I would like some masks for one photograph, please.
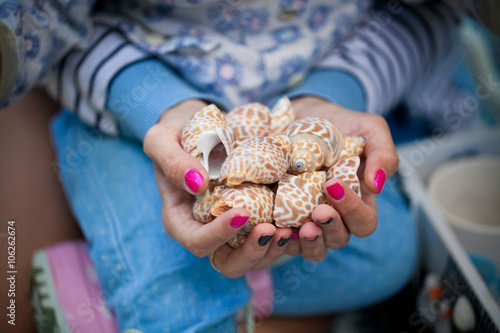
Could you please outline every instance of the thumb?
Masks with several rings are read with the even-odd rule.
[[[180,144],[176,131],[167,126],[160,124],[156,124],[148,131],[144,140],[144,151],[162,170],[166,178],[177,186],[194,195],[198,195],[204,192],[208,185],[209,181],[208,173],[197,159],[183,150]]]

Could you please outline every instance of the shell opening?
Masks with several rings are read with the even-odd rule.
[[[315,171],[316,165],[316,159],[314,155],[310,153],[307,149],[301,149],[296,150],[291,156],[290,172],[295,174],[296,173],[300,173],[312,171]]]
[[[212,208],[211,213],[211,214],[215,216],[218,216],[231,209],[232,207],[226,204],[224,204],[218,205],[216,202]]]
[[[198,158],[203,167],[206,169],[209,175],[209,179],[218,179],[220,172],[221,167],[224,161],[227,157],[227,152],[216,130],[214,129],[200,134],[197,144],[197,149],[200,154]]]

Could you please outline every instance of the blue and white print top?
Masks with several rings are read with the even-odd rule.
[[[0,0],[0,15],[5,26],[0,25],[0,49],[2,53],[2,68],[18,69],[11,100],[17,98],[36,82],[44,82],[49,91],[63,106],[76,113],[81,120],[109,134],[127,134],[142,140],[146,132],[165,110],[185,99],[200,98],[215,103],[227,110],[239,104],[252,101],[268,103],[283,93],[293,96],[304,94],[316,95],[348,107],[379,113],[387,112],[423,80],[442,59],[449,60],[451,47],[441,50],[435,42],[456,40],[457,13],[444,1],[436,1],[413,7],[382,1],[374,7],[370,0],[282,0],[276,1],[254,0],[148,0],[102,1],[95,8],[92,0],[53,0],[21,5],[16,1]],[[341,104],[344,96],[361,95],[362,107]],[[380,24],[379,14],[387,10],[391,18],[388,24]],[[8,51],[16,54],[17,66],[6,62]],[[0,95],[14,69],[9,75],[2,73]],[[5,37],[3,31],[10,31],[10,36]]]

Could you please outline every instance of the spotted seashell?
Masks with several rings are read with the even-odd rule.
[[[259,103],[249,103],[236,108],[230,111],[226,116],[227,127],[232,131],[235,141],[235,145],[237,146],[247,139],[256,136],[266,136],[270,135],[271,129],[271,117],[269,109],[265,106]]]
[[[244,182],[250,182],[258,184],[271,184],[280,180],[286,172],[288,168],[290,145],[290,140],[288,136],[282,135],[271,137],[255,137],[247,140],[233,150],[229,155],[222,166],[220,176],[220,181],[225,182],[228,186],[232,186],[240,184]]]
[[[197,158],[209,174],[209,179],[215,179],[219,178],[220,172],[220,168],[227,156],[234,148],[234,140],[231,131],[227,129],[227,125],[220,111],[215,105],[211,104],[203,108],[189,119],[182,131],[181,138],[181,144],[184,150],[193,156]]]
[[[212,189],[214,190],[207,189],[204,194],[201,195],[195,202],[193,206],[193,211],[192,209],[194,219],[198,221],[203,223],[207,223],[212,221],[216,218],[211,214],[212,205],[220,195],[227,186],[217,186]]]
[[[327,171],[327,179],[335,178],[339,179],[343,181],[355,192],[361,197],[360,182],[357,173],[360,164],[360,160],[359,156],[355,156],[342,159],[339,161]]]
[[[276,135],[283,134],[288,127],[292,124],[295,119],[295,112],[289,99],[287,96],[283,96],[283,97],[279,99],[270,111],[271,115],[271,130],[270,135]]]
[[[227,242],[231,247],[236,248],[240,246],[244,243],[248,236],[247,234],[242,235],[238,234],[239,235],[234,236],[234,238]]]
[[[311,173],[306,173],[296,176],[287,174],[279,183],[274,206],[273,217],[277,227],[300,227],[305,223],[310,220],[313,211],[315,207],[326,202],[326,199],[322,192],[322,188],[326,180],[326,176],[324,172],[315,172]]]
[[[338,159],[342,150],[344,140],[342,134],[335,126],[325,119],[319,118],[306,117],[306,118],[298,120],[291,124],[285,133],[290,136],[291,144],[292,148],[289,172],[295,174],[320,170],[323,166],[328,167],[332,166]]]
[[[263,223],[271,223],[272,221],[273,204],[274,200],[274,194],[267,186],[263,185],[248,183],[244,183],[236,186],[227,187],[222,191],[217,199],[213,204],[211,210],[211,215],[218,216],[232,208],[240,207],[241,208],[246,208],[250,213],[250,217],[248,221],[242,229],[245,233],[249,233],[255,225]]]
[[[349,136],[344,138],[344,145],[339,159],[342,159],[350,157],[359,156],[362,154],[366,141],[367,140],[363,137],[358,136],[352,137]]]
[[[306,180],[315,186],[318,191],[322,192],[323,190],[323,186],[326,182],[327,179],[326,172],[322,171],[318,171],[316,172],[311,172],[303,173],[296,176],[300,178]]]

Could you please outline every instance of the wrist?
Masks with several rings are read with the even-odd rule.
[[[202,100],[198,99],[187,99],[177,104],[172,107],[165,110],[162,114],[158,120],[158,123],[164,122],[168,115],[174,114],[178,112],[187,117],[187,119],[200,110],[204,107],[208,105],[207,103]]]
[[[299,117],[305,117],[310,115],[317,112],[315,111],[328,112],[338,111],[345,108],[339,105],[317,96],[311,95],[304,95],[302,96],[296,97],[291,100],[293,106],[296,112]]]

